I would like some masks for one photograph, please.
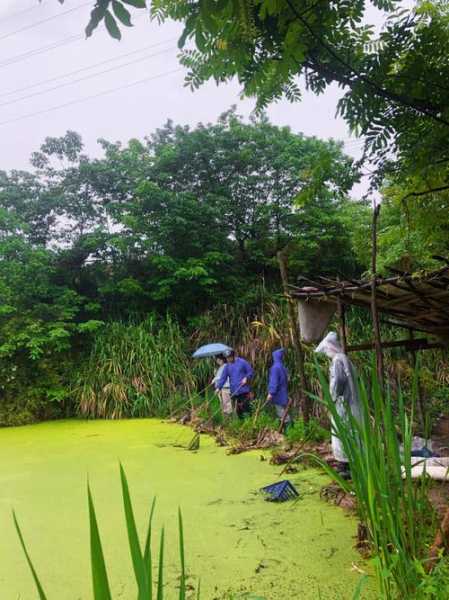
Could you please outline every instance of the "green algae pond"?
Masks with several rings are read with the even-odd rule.
[[[152,497],[157,496],[153,542],[157,544],[161,527],[165,526],[167,599],[175,598],[179,574],[177,511],[181,506],[184,519],[186,554],[191,590],[201,578],[201,600],[260,597],[270,600],[298,599],[311,600],[351,599],[361,577],[360,571],[370,571],[353,547],[356,521],[341,510],[320,500],[319,491],[327,477],[313,469],[288,476],[300,492],[300,500],[278,504],[267,502],[256,492],[259,488],[276,480],[281,469],[261,460],[260,451],[230,456],[209,437],[202,436],[199,452],[189,452],[178,446],[190,442],[192,431],[186,427],[144,419],[120,421],[62,421],[0,430],[0,600],[35,600],[37,596],[13,524],[11,510],[15,509],[31,555],[49,598],[55,600],[91,600],[89,541],[86,482],[90,480],[114,599],[133,600],[136,596],[124,520],[118,464],[122,462],[127,474],[138,523],[143,536]],[[370,577],[361,598],[376,599],[374,578]]]

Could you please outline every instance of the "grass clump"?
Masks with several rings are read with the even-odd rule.
[[[341,440],[350,465],[352,485],[344,481],[335,473],[331,473],[345,490],[353,491],[357,498],[357,508],[360,519],[366,529],[383,598],[419,599],[424,597],[422,591],[429,542],[435,531],[434,513],[428,498],[430,479],[425,477],[418,481],[412,479],[411,463],[413,410],[408,414],[402,392],[398,391],[394,401],[389,390],[382,391],[374,373],[370,390],[359,381],[359,391],[362,408],[362,420],[359,424],[350,414],[345,418],[340,417],[329,393],[327,383],[320,372],[324,401],[334,420],[336,433]]]
[[[315,418],[312,417],[306,424],[302,418],[296,419],[291,426],[288,427],[285,434],[286,440],[292,445],[306,441],[319,443],[330,439],[330,434],[328,430],[321,426],[320,422]]]
[[[153,416],[166,417],[186,403],[195,386],[195,382],[188,359],[185,338],[182,333],[180,326],[169,318],[161,321],[151,318],[144,322],[136,325],[118,322],[110,323],[96,336],[90,354],[78,375],[78,384],[75,390],[75,395],[81,415],[94,418],[114,418]]]
[[[237,441],[243,445],[252,443],[265,433],[271,431],[276,431],[279,426],[278,420],[274,417],[267,413],[262,412],[255,418],[251,415],[241,419],[234,417],[226,423],[225,428],[227,436],[231,439]]]

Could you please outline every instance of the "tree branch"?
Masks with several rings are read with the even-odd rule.
[[[446,185],[434,188],[433,188],[419,192],[411,192],[404,196],[401,200],[401,204],[404,203],[408,199],[412,197],[418,197],[433,193],[437,193],[442,191],[449,190],[449,185]]]
[[[304,26],[318,43],[340,64],[347,70],[360,80],[370,86],[380,96],[391,101],[411,108],[423,114],[448,127],[449,127],[449,122],[435,114],[428,108],[419,103],[412,101],[401,95],[396,94],[387,90],[371,79],[359,72],[355,67],[338,55],[338,53],[326,42],[319,36],[293,4],[291,0],[286,1],[295,16]],[[345,78],[345,83],[352,88],[355,82],[351,79]],[[315,66],[314,70],[320,69],[320,66]]]

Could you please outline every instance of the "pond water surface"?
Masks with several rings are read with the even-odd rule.
[[[277,504],[264,501],[256,492],[261,487],[275,481],[281,469],[262,461],[260,452],[229,456],[210,437],[202,436],[199,452],[193,453],[176,446],[188,443],[192,437],[191,429],[154,420],[98,421],[71,420],[0,430],[0,600],[34,600],[37,596],[13,526],[11,508],[15,509],[36,568],[50,600],[87,600],[92,598],[90,579],[89,542],[86,485],[88,476],[92,490],[114,599],[135,600],[135,593],[123,514],[118,466],[120,460],[127,473],[140,532],[144,535],[151,499],[157,497],[154,536],[155,547],[159,540],[160,527],[165,526],[167,566],[167,600],[175,599],[179,564],[178,553],[177,509],[181,506],[184,519],[187,564],[192,587],[201,578],[202,600],[245,598],[248,592],[269,600],[301,599],[306,600],[350,600],[361,576],[359,570],[368,570],[353,547],[356,522],[341,510],[320,500],[319,489],[326,481],[325,476],[312,469],[288,476],[300,492],[300,501]],[[374,584],[371,577],[362,597],[375,599]]]

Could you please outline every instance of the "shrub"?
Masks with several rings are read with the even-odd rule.
[[[298,418],[286,431],[286,439],[292,444],[305,441],[321,442],[330,439],[330,432],[321,426],[319,421],[315,418],[311,418],[307,424],[302,418]]]

